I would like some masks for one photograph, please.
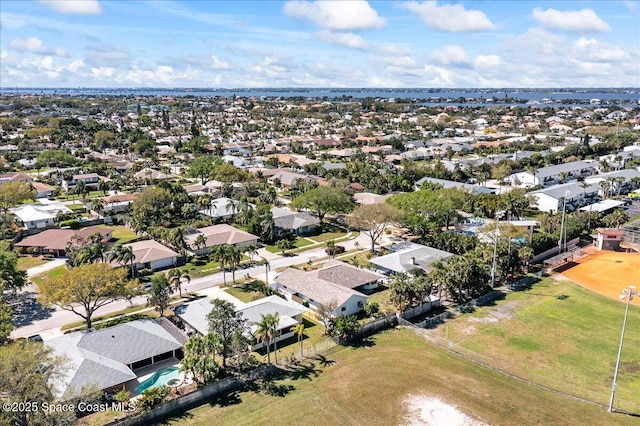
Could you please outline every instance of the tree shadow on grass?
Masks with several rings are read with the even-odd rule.
[[[345,345],[353,348],[368,348],[372,347],[376,345],[376,340],[373,336],[369,336],[361,339],[352,339],[346,342],[345,341]]]
[[[279,373],[267,377],[258,379],[252,383],[247,385],[247,390],[251,390],[255,393],[263,393],[269,396],[283,397],[296,388],[292,385],[288,384],[277,383],[277,381],[285,378],[283,374]]]
[[[236,405],[242,403],[242,399],[239,393],[235,391],[227,394],[220,395],[211,399],[208,405],[213,406],[226,407]]]
[[[162,426],[177,425],[181,424],[188,420],[192,419],[194,416],[193,414],[187,411],[184,412],[179,414],[177,414],[166,419],[165,419],[159,423],[158,424]]]
[[[327,359],[325,356],[321,355],[316,355],[311,359],[317,360],[320,364],[322,367],[330,366],[336,363],[336,361]]]
[[[322,370],[315,368],[315,364],[296,364],[298,365],[289,366],[286,371],[286,376],[292,380],[306,379],[310,381],[317,377]]]

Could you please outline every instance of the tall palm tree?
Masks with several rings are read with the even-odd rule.
[[[268,364],[271,364],[270,357],[270,350],[271,342],[275,340],[277,333],[277,328],[279,321],[279,313],[273,314],[261,314],[261,318],[257,325],[258,327],[255,333],[256,339],[266,345],[267,352]],[[277,345],[274,348],[275,361],[277,365]]]
[[[248,244],[250,245],[247,245],[242,248],[242,252],[248,255],[251,261],[252,263],[253,261],[253,257],[258,255],[257,249],[258,249],[257,245],[253,244]]]
[[[115,261],[125,267],[130,262],[131,277],[134,278],[134,272],[133,263],[135,259],[135,255],[131,246],[125,246],[118,244],[110,249],[106,254],[106,257],[109,262]]]
[[[232,218],[235,218],[236,214],[239,212],[240,208],[239,202],[237,200],[233,199],[229,199],[225,207],[228,212],[231,212]]]
[[[193,246],[197,249],[195,250],[200,250],[206,246],[206,238],[204,234],[199,234],[195,239],[193,243]]]
[[[269,283],[268,276],[268,272],[270,268],[270,264],[268,260],[264,257],[261,257],[261,260],[257,263],[262,266],[262,265],[265,266],[265,281],[268,286]]]
[[[228,254],[226,248],[226,244],[222,244],[224,245],[219,245],[214,247],[211,252],[211,256],[212,260],[219,263],[223,274],[223,283],[225,287],[227,285],[226,280],[226,272],[225,268],[228,263]]]
[[[105,203],[103,199],[101,198],[94,198],[91,202],[91,209],[97,213],[99,215],[103,212]]]
[[[300,348],[301,359],[302,358],[304,357],[303,352],[303,343],[304,333],[305,327],[303,323],[299,323],[297,324],[291,328],[291,331],[297,336]]]
[[[176,268],[171,270],[167,273],[167,277],[172,287],[179,291],[179,295],[182,299],[182,281],[186,281],[187,284],[190,283],[191,277],[186,271],[180,270]]]
[[[241,249],[234,245],[227,244],[226,250],[228,258],[228,262],[232,269],[232,280],[235,285],[235,272],[241,261],[243,253]]]

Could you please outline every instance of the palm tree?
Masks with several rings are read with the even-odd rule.
[[[248,244],[250,245],[247,245],[242,248],[242,252],[248,255],[250,259],[250,260],[253,264],[253,257],[258,255],[257,249],[258,249],[257,245],[253,244]]]
[[[265,267],[265,281],[268,286],[269,283],[268,276],[268,272],[270,268],[270,264],[268,260],[266,258],[262,257],[261,256],[261,260],[257,263],[260,265],[264,265]]]
[[[291,328],[291,331],[297,336],[300,348],[301,359],[304,357],[303,352],[303,343],[304,333],[305,327],[303,323],[299,323],[297,324]]]
[[[533,258],[534,254],[534,252],[532,248],[528,246],[524,246],[518,250],[518,256],[521,262],[525,265],[527,274],[529,270],[529,263],[532,258]]]
[[[229,199],[225,207],[228,212],[231,212],[232,218],[235,218],[236,215],[239,211],[240,207],[238,202],[234,199]]]
[[[193,246],[197,249],[195,250],[200,250],[206,246],[206,240],[207,240],[204,234],[199,234],[195,239],[193,243]]]
[[[110,262],[115,261],[125,267],[129,262],[130,264],[131,275],[134,279],[134,272],[133,263],[135,259],[135,255],[131,246],[125,246],[118,244],[110,249],[107,253],[107,260]]]
[[[191,278],[189,274],[185,271],[180,270],[176,268],[169,271],[167,277],[169,281],[173,288],[177,289],[179,291],[179,295],[182,299],[182,285],[183,279],[187,284],[190,283]]]
[[[226,274],[225,267],[228,263],[228,258],[229,260],[228,254],[226,248],[226,244],[216,246],[212,249],[211,256],[212,260],[219,263],[223,274],[223,283],[225,287],[227,285],[226,280]]]
[[[230,265],[232,269],[232,280],[235,284],[235,272],[241,261],[243,252],[237,246],[233,245],[227,245],[226,252],[227,250],[228,260]]]
[[[277,335],[277,328],[279,321],[279,313],[273,314],[261,314],[261,320],[257,324],[257,328],[255,335],[258,342],[263,342],[266,346],[267,352],[268,364],[271,364],[270,357],[270,345],[273,340],[275,344],[275,339]],[[277,365],[277,347],[274,347],[275,361]]]
[[[94,211],[99,215],[103,212],[104,208],[104,200],[100,198],[94,198],[91,202],[91,209]]]

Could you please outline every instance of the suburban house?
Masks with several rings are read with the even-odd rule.
[[[148,168],[145,168],[133,174],[135,179],[141,181],[153,181],[155,182],[160,181],[164,181],[172,179],[177,176],[167,173]]]
[[[368,296],[360,292],[376,288],[379,282],[385,279],[381,275],[340,262],[334,261],[326,263],[323,268],[307,272],[292,268],[288,268],[277,276],[271,287],[283,293],[287,299],[303,305],[317,311],[321,305],[327,306],[334,302],[338,305],[333,312],[334,316],[355,314],[361,311]]]
[[[382,195],[366,192],[354,193],[353,197],[354,201],[359,205],[381,204],[385,202],[387,198],[391,197],[394,194],[386,194]]]
[[[258,237],[227,224],[220,224],[201,228],[185,227],[184,232],[184,240],[194,253],[198,255],[207,254],[211,252],[213,247],[225,244],[233,245],[239,247],[244,247],[252,244],[257,245]],[[205,239],[205,244],[201,247],[196,247],[195,242],[199,235],[203,235]]]
[[[0,175],[0,184],[11,182],[24,182],[28,183],[33,181],[33,178],[29,175],[25,173],[17,172],[13,172]]]
[[[534,172],[530,171],[522,171],[511,174],[508,178],[512,185],[520,187],[531,187],[539,185],[546,187],[559,183],[576,180],[581,177],[586,177],[598,173],[601,166],[598,161],[590,160],[582,160],[555,165],[547,167],[541,168]]]
[[[531,192],[527,194],[535,200],[535,206],[541,211],[554,213],[563,210],[564,199],[566,201],[567,211],[572,211],[581,204],[586,204],[587,200],[597,196],[601,188],[599,184],[588,184],[584,189],[581,182],[570,182],[572,183],[561,184],[552,186]]]
[[[136,370],[171,358],[182,359],[182,347],[188,338],[166,318],[136,320],[100,330],[87,330],[70,333],[44,341],[44,344],[52,348],[54,354],[65,358],[64,369],[53,385],[55,396],[62,401],[70,399],[86,388],[94,386],[101,390],[118,390],[128,383],[137,384]]]
[[[90,173],[86,174],[79,174],[73,175],[71,181],[63,180],[62,184],[64,189],[68,191],[70,189],[75,187],[79,182],[83,182],[87,188],[98,189],[98,185],[101,179],[101,177],[96,173]]]
[[[411,242],[402,242],[391,246],[388,254],[370,259],[369,262],[382,272],[388,274],[404,273],[408,274],[415,269],[420,269],[428,273],[433,269],[431,265],[436,261],[440,260],[445,262],[455,255],[451,253],[431,247]]]
[[[112,230],[107,228],[97,227],[89,227],[76,230],[54,228],[45,230],[37,234],[28,236],[13,246],[25,251],[29,249],[37,250],[38,253],[51,254],[56,257],[62,257],[66,255],[66,251],[68,243],[79,243],[96,234],[101,234],[101,243],[106,243],[112,239]]]
[[[281,208],[273,207],[271,211],[274,223],[276,237],[289,232],[291,232],[297,235],[309,235],[314,233],[321,222],[317,217],[305,212],[296,212]]]
[[[28,230],[44,229],[55,226],[55,221],[59,214],[67,214],[72,213],[72,210],[62,204],[56,203],[39,205],[30,204],[11,209],[10,210],[16,218],[19,226],[23,227]]]
[[[102,199],[104,203],[102,208],[103,212],[124,212],[128,210],[131,204],[138,194],[136,193],[130,193],[126,194],[123,194],[107,196]]]
[[[150,269],[154,271],[159,269],[168,268],[176,265],[179,255],[178,253],[154,240],[145,240],[122,245],[125,247],[131,247],[134,254],[134,259],[131,266],[137,270],[144,269]]]
[[[55,189],[53,186],[40,182],[33,181],[31,184],[36,191],[36,198],[44,198],[52,196]]]
[[[290,189],[296,189],[299,181],[306,181],[310,182],[315,181],[322,186],[327,184],[327,181],[321,178],[314,176],[306,175],[284,170],[282,170],[267,178],[268,182],[276,187],[277,187],[276,183],[279,182],[281,188]]]
[[[438,185],[444,188],[456,188],[464,190],[469,193],[475,195],[494,193],[495,189],[488,188],[484,186],[475,185],[442,179],[433,178],[429,177],[424,177],[415,182],[414,187],[415,190],[419,190],[423,184],[427,182],[436,185]]]
[[[211,201],[211,207],[198,211],[202,214],[210,217],[213,219],[220,219],[224,220],[232,218],[238,214],[241,203],[236,200],[224,197],[218,198]],[[254,211],[255,205],[251,203],[248,203],[249,209]]]
[[[242,313],[242,317],[248,320],[252,335],[254,335],[258,327],[262,315],[273,314],[278,313],[280,320],[277,327],[278,331],[276,342],[287,339],[293,336],[291,328],[297,324],[302,322],[302,314],[308,310],[299,304],[281,298],[281,297],[273,295],[244,304],[236,308],[236,312]],[[208,323],[207,316],[212,309],[211,300],[206,298],[200,300],[180,305],[173,308],[174,312],[182,321],[188,334],[199,333],[204,335],[208,333]],[[252,350],[257,350],[265,346],[261,343],[256,343],[252,345]]]

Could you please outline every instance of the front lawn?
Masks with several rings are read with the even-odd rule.
[[[233,286],[224,287],[224,291],[244,303],[248,303],[258,299],[266,296],[261,292],[252,290],[250,288],[237,284]]]
[[[44,259],[38,256],[20,256],[17,263],[18,269],[23,270],[27,270],[33,267],[39,266],[44,264],[49,261]]]
[[[288,250],[285,252],[291,252],[291,251],[296,249],[305,247],[314,244],[313,242],[308,239],[301,237],[297,237],[294,243],[295,247],[294,249]],[[280,254],[281,250],[275,245],[266,245],[266,250],[272,253],[276,254]]]
[[[124,244],[129,243],[140,238],[134,231],[127,227],[122,225],[113,226],[105,225],[98,225],[98,227],[112,230],[112,237],[117,240],[117,244]]]
[[[61,265],[61,266],[54,268],[34,277],[30,277],[30,280],[34,282],[37,286],[38,285],[47,280],[51,280],[61,275],[66,269],[66,265]]]
[[[346,236],[348,232],[326,232],[316,236],[309,236],[308,238],[314,241],[319,242],[326,242],[330,240],[337,240],[342,238]]]

